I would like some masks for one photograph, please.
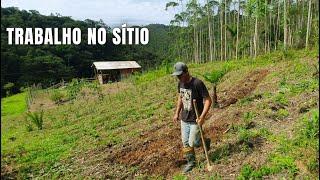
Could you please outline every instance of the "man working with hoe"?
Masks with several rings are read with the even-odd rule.
[[[185,173],[192,170],[195,165],[195,161],[196,161],[194,148],[203,145],[208,163],[208,168],[209,172],[212,168],[210,165],[207,153],[209,149],[210,145],[210,139],[208,138],[204,139],[203,136],[201,127],[205,120],[205,117],[210,108],[212,102],[207,89],[203,82],[197,78],[193,77],[189,74],[187,66],[183,62],[179,62],[174,65],[174,72],[172,75],[177,77],[179,79],[178,86],[178,92],[179,94],[177,104],[177,108],[174,115],[173,120],[178,123],[180,116],[181,111],[181,135],[183,146],[183,153],[187,160],[187,164],[183,170],[184,174]]]

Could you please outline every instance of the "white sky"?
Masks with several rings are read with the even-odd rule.
[[[88,19],[97,20],[101,19],[108,25],[112,27],[125,23],[129,25],[144,25],[153,23],[168,24],[172,18],[174,14],[173,10],[165,11],[165,4],[170,0],[81,0],[12,0],[1,0],[1,7],[10,7],[12,6],[17,7],[21,10],[35,10],[39,11],[42,15],[48,15],[58,13],[64,16],[70,16],[74,19],[79,20],[83,20]]]

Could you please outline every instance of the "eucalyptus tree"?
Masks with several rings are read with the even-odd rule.
[[[283,46],[284,50],[286,50],[287,46],[287,34],[288,30],[286,29],[288,29],[287,24],[287,0],[284,0],[283,6],[284,8],[283,15],[284,29],[283,29],[284,31],[283,35],[284,33]]]
[[[240,14],[240,8],[241,0],[238,0],[238,4],[237,17],[237,28],[236,32],[237,30],[236,41],[236,47],[235,54],[237,60],[238,58],[238,51],[239,37],[239,28]]]
[[[209,41],[209,46],[210,60],[212,63],[213,59],[213,42],[211,42],[215,40],[212,37],[211,26],[211,22],[210,17],[212,16],[211,11],[212,11],[211,9],[212,7],[210,2],[208,1],[210,0],[207,0],[207,4],[205,5],[207,12],[208,21],[208,25]]]
[[[220,0],[219,13],[220,11],[219,15],[220,13],[220,60],[222,61],[224,59],[223,54],[223,48],[224,50],[223,46],[224,48],[223,42],[225,43],[227,43],[223,41],[223,26],[224,22],[223,20],[224,4],[223,0]]]
[[[307,29],[306,38],[305,47],[308,48],[309,40],[309,34],[311,33],[309,33],[311,25],[311,10],[312,0],[309,0],[308,10],[308,14]]]
[[[316,15],[319,10],[319,3],[312,0],[309,1],[301,0],[203,0],[201,6],[197,0],[192,0],[186,1],[185,10],[182,5],[183,0],[177,0],[176,2],[169,2],[166,7],[167,8],[179,6],[178,1],[180,1],[181,13],[174,16],[173,22],[177,26],[173,29],[180,35],[172,38],[177,40],[177,45],[175,53],[178,58],[185,57],[196,63],[200,63],[206,60],[213,61],[217,59],[224,60],[232,58],[239,59],[240,56],[244,57],[248,56],[255,57],[259,54],[269,52],[274,49],[279,49],[279,44],[285,49],[292,47],[300,47],[305,45],[306,48],[315,42],[319,35],[317,31],[319,17]]]

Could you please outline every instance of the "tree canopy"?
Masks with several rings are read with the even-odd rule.
[[[112,41],[111,28],[101,20],[97,21],[87,19],[83,21],[74,20],[70,17],[57,14],[52,14],[48,16],[42,15],[37,10],[32,10],[28,11],[19,9],[15,7],[9,7],[1,9],[1,82],[2,96],[5,95],[4,86],[9,83],[15,84],[11,88],[12,93],[19,92],[21,87],[26,87],[34,83],[40,83],[45,87],[63,80],[67,81],[73,78],[93,77],[93,70],[91,67],[92,62],[102,60],[114,61],[115,60],[132,60],[136,61],[141,65],[143,70],[154,68],[162,63],[166,56],[168,49],[168,26],[157,24],[153,24],[146,26],[149,30],[150,34],[150,40],[148,45],[113,45]],[[8,34],[6,28],[10,27],[15,28],[73,28],[77,27],[81,29],[82,35],[82,39],[81,44],[77,45],[8,45]],[[108,33],[106,45],[87,45],[87,28],[95,28],[106,28]]]

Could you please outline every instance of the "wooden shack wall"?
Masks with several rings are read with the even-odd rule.
[[[120,73],[120,78],[123,79],[121,78],[126,78],[128,77],[135,72],[139,71],[141,69],[133,68],[130,68],[126,69],[119,69]],[[95,75],[98,80],[100,84],[104,84],[105,79],[103,79],[107,77],[104,77],[105,73],[106,72],[101,71],[101,70],[99,71],[95,69]]]
[[[138,71],[140,69],[132,68],[130,69],[120,69],[121,78],[125,78],[129,76],[134,72]]]

